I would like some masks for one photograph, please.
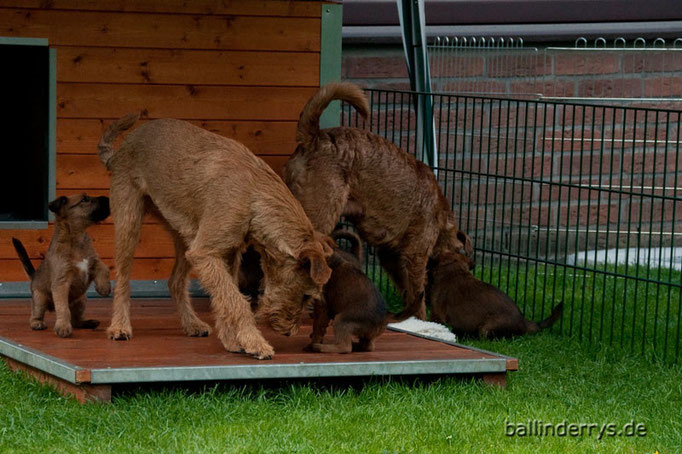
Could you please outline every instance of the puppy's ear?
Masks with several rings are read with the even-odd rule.
[[[473,244],[469,236],[463,232],[464,231],[459,230],[456,235],[457,239],[462,243],[463,254],[470,257],[473,255],[474,251]]]
[[[309,269],[310,276],[315,283],[319,285],[325,284],[329,279],[332,272],[327,263],[324,255],[314,248],[307,247],[301,251],[298,257],[299,262],[307,269]]]
[[[321,243],[324,253],[325,257],[328,257],[332,255],[334,251],[337,247],[337,245],[333,239],[328,236],[321,233],[315,230],[314,235],[315,239]]]
[[[56,213],[56,214],[60,212],[62,208],[66,205],[68,201],[67,197],[63,196],[62,196],[58,198],[49,203],[48,208],[51,212]]]

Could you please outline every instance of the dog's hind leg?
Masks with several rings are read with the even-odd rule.
[[[187,249],[183,240],[177,232],[171,231],[174,242],[176,254],[176,259],[173,270],[168,282],[169,291],[172,299],[175,304],[178,311],[183,329],[188,336],[197,336],[201,337],[208,336],[211,330],[209,325],[202,321],[197,315],[192,307],[188,289],[188,275],[191,267],[185,255]]]
[[[71,302],[70,301],[71,319],[71,323],[74,328],[83,329],[94,329],[99,326],[100,322],[93,319],[83,320],[87,299],[86,295],[82,295],[82,296]]]
[[[325,172],[321,171],[315,175],[315,179],[319,181],[323,181],[333,186],[322,190],[315,188],[308,188],[302,190],[295,184],[290,186],[291,191],[301,204],[306,214],[313,225],[314,229],[325,235],[329,235],[334,229],[339,221],[347,203],[350,192],[349,186],[338,182],[343,181],[343,176],[333,172]]]
[[[130,276],[135,250],[140,238],[142,220],[144,212],[144,197],[128,180],[117,180],[113,174],[110,194],[111,196],[112,215],[115,226],[115,266],[117,278],[114,294],[112,321],[107,331],[109,339],[122,340],[129,340],[132,336],[132,327],[130,321]]]
[[[240,292],[234,277],[238,270],[230,270],[224,258],[239,254],[245,233],[236,234],[237,226],[204,224],[200,228],[186,255],[199,277],[202,284],[211,296],[211,302],[216,322],[217,334],[226,349],[230,351],[243,351],[259,359],[270,359],[274,354],[274,350],[263,337],[257,328],[249,303]]]
[[[48,302],[48,296],[44,293],[38,290],[34,290],[32,294],[32,303],[31,312],[30,325],[33,330],[44,330],[47,326],[44,321],[44,314],[47,308]]]

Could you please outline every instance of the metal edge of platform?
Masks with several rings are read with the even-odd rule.
[[[420,333],[410,331],[400,328],[388,325],[387,329],[398,332],[438,342],[445,343],[445,344],[462,348],[475,351],[493,356],[499,358],[503,359],[508,362],[508,361],[517,362],[518,360],[517,358],[508,356],[498,353],[478,348],[471,346],[458,343],[442,339],[432,336],[425,335]],[[511,370],[517,370],[515,369],[508,369]]]
[[[148,382],[209,381],[264,379],[369,376],[408,375],[506,373],[506,361],[502,358],[481,358],[473,359],[421,360],[415,361],[384,361],[329,363],[265,364],[241,365],[174,367],[109,368],[91,369],[91,384],[141,383]]]
[[[0,337],[0,355],[5,356],[14,360],[32,367],[73,384],[79,384],[77,372],[87,370],[80,367],[32,348],[23,345],[3,337]]]

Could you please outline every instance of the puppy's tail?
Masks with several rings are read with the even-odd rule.
[[[99,142],[98,147],[98,153],[100,161],[108,168],[108,163],[115,151],[113,145],[114,142],[119,135],[133,126],[135,122],[137,122],[140,116],[140,112],[129,114],[117,120],[106,129]]]
[[[527,327],[529,333],[534,333],[539,331],[550,327],[561,317],[563,309],[563,302],[559,302],[553,309],[549,317],[536,324],[536,322],[526,321]]]
[[[351,252],[362,264],[363,256],[362,243],[358,235],[352,231],[346,230],[336,230],[331,233],[330,237],[337,243],[339,239],[343,239],[347,240],[350,244]]]
[[[13,237],[12,242],[17,254],[24,269],[29,278],[32,279],[35,273],[35,269],[31,262],[28,254],[21,241]]]
[[[296,137],[297,141],[302,144],[304,148],[309,149],[313,141],[320,134],[319,120],[322,113],[332,100],[342,100],[352,105],[360,114],[365,119],[369,114],[369,104],[362,89],[354,84],[346,82],[336,82],[330,83],[320,88],[318,92],[308,101],[303,110],[299,119]]]

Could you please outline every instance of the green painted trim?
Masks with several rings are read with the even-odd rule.
[[[38,46],[48,46],[48,40],[45,38],[33,38],[11,37],[0,37],[0,45],[15,45]]]
[[[57,102],[57,50],[51,48],[49,51],[49,89],[48,94],[49,98],[48,113],[49,111],[48,128],[48,195],[47,200],[50,201],[56,199],[56,163],[57,141],[57,130],[56,126],[57,120],[56,108]],[[45,208],[45,215],[46,219],[53,220],[53,213],[49,212],[47,205]]]
[[[7,230],[40,229],[44,229],[48,228],[48,221],[0,221],[0,230]]]
[[[320,58],[320,86],[324,85],[330,82],[341,80],[342,29],[342,4],[323,4],[321,7],[321,35]],[[340,101],[333,101],[322,115],[320,119],[320,128],[338,127],[340,123]]]

